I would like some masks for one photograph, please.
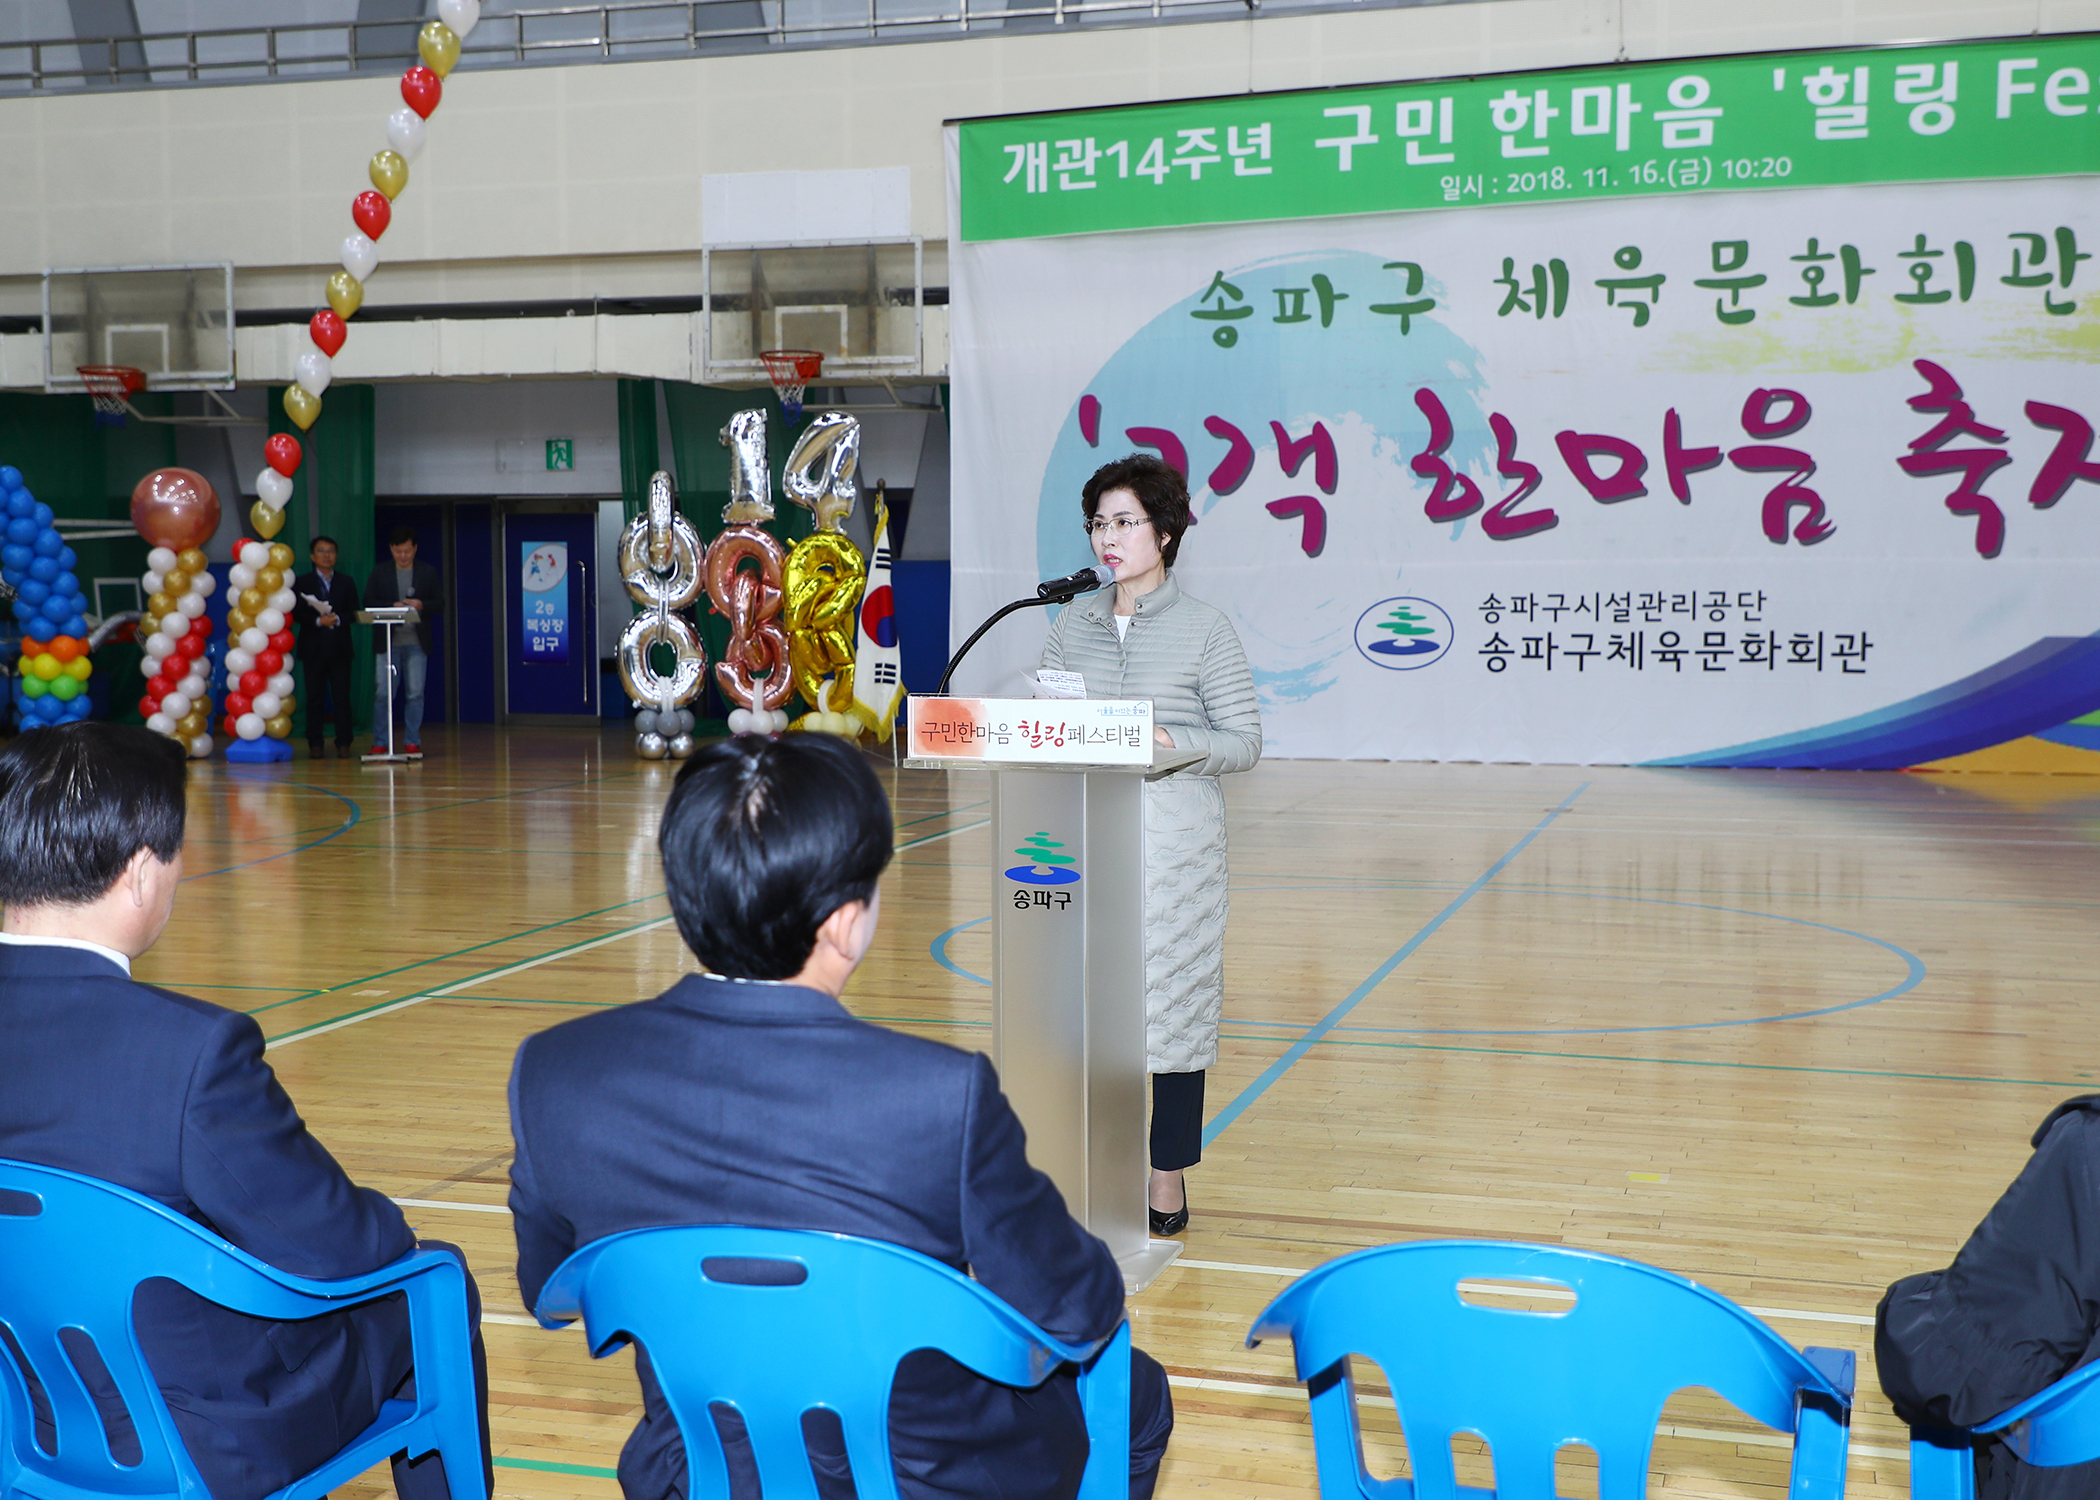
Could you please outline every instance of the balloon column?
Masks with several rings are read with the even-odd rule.
[[[181,741],[194,759],[211,753],[208,646],[213,626],[206,613],[207,601],[217,586],[200,546],[216,532],[221,507],[212,485],[199,474],[181,467],[150,472],[135,486],[130,507],[133,525],[152,547],[141,585],[147,600],[141,626],[148,683],[139,707],[150,729]]]
[[[23,631],[22,651],[12,692],[22,728],[86,718],[91,708],[86,685],[91,674],[85,617],[86,602],[74,571],[78,560],[56,529],[51,508],[33,497],[16,468],[0,465],[0,523],[5,529],[0,555],[0,576],[13,592],[15,613]]]
[[[789,716],[781,709],[795,691],[789,643],[781,622],[786,555],[779,542],[757,524],[774,518],[763,408],[736,413],[720,434],[723,445],[731,449],[730,502],[723,510],[724,529],[710,542],[705,559],[706,588],[714,611],[730,618],[731,634],[715,673],[722,693],[736,705],[727,716],[731,733],[776,733],[788,728]]]
[[[860,433],[858,418],[835,412],[818,416],[801,433],[783,472],[783,488],[790,500],[812,511],[818,529],[796,543],[787,558],[784,576],[785,618],[793,676],[800,692],[815,710],[796,722],[796,728],[857,737],[861,724],[848,712],[854,700],[854,624],[867,573],[865,560],[841,528],[858,501],[856,473]]]
[[[280,543],[246,542],[228,576],[229,589],[237,591],[226,616],[230,643],[225,658],[228,688],[225,698],[223,728],[236,741],[227,748],[228,760],[262,762],[292,759],[287,740],[296,703],[291,665],[295,640],[288,620],[297,600],[289,581],[295,558],[290,546]]]
[[[314,348],[300,355],[294,365],[296,383],[287,387],[282,400],[287,416],[304,433],[321,413],[321,398],[332,378],[332,360],[347,340],[347,322],[362,305],[365,285],[379,262],[378,243],[391,222],[391,206],[408,184],[410,164],[426,143],[426,121],[442,101],[443,81],[458,60],[462,41],[478,23],[482,0],[438,0],[439,18],[422,26],[417,42],[421,62],[405,70],[399,87],[405,106],[389,115],[385,128],[386,146],[373,155],[367,170],[374,189],[357,194],[350,211],[356,229],[340,242],[340,266],[325,286],[328,306],[314,313],[308,328]],[[262,538],[273,538],[283,525],[283,507],[292,494],[292,479],[303,457],[300,442],[286,433],[270,439],[266,466],[256,478],[257,502],[250,510],[250,523]]]
[[[616,660],[624,688],[640,710],[636,720],[636,753],[646,759],[684,758],[692,754],[694,718],[688,707],[704,684],[705,652],[693,622],[684,613],[704,590],[703,549],[693,524],[677,512],[675,490],[669,473],[657,472],[650,480],[647,513],[636,517],[623,532],[618,553],[622,576],[631,597],[642,609],[623,631]],[[657,672],[650,658],[652,646],[669,646],[675,658],[669,678]]]

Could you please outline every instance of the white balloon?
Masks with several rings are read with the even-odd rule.
[[[171,737],[176,733],[177,720],[163,711],[154,713],[147,718],[146,727],[158,734]]]
[[[225,668],[230,677],[237,678],[255,665],[255,655],[236,645],[225,653],[224,662]]]
[[[275,634],[285,629],[285,618],[283,612],[273,608],[266,608],[255,616],[255,625],[264,632],[266,636]]]
[[[425,121],[412,109],[402,108],[390,115],[387,122],[386,133],[390,146],[405,159],[412,161],[420,154],[426,139]]]
[[[269,633],[251,625],[239,635],[239,645],[252,655],[256,655],[269,648]]]
[[[280,695],[266,691],[252,698],[252,707],[255,713],[266,720],[277,715],[282,707]]]
[[[327,356],[317,350],[309,350],[299,355],[295,363],[295,378],[300,387],[317,398],[324,393],[331,381],[331,365]],[[257,489],[260,494],[260,478]],[[363,236],[352,236],[359,239]]]
[[[208,696],[209,689],[208,678],[203,669],[193,666],[192,670],[185,676],[179,685],[181,691],[190,697],[194,704],[203,703]]]
[[[176,569],[179,563],[178,554],[172,549],[157,546],[148,553],[148,565],[150,570],[163,575]]]
[[[157,633],[148,638],[144,645],[145,653],[157,661],[163,660],[176,651],[175,643],[164,635]]]
[[[191,699],[179,689],[165,694],[160,703],[158,710],[173,720],[178,721],[189,713],[193,705]]]
[[[207,607],[205,599],[194,591],[184,595],[177,603],[177,612],[193,620],[203,615]]]
[[[259,715],[251,711],[240,716],[236,721],[235,727],[238,734],[243,740],[254,740],[262,737],[266,730],[265,720]]]
[[[255,572],[259,572],[270,565],[270,548],[268,544],[260,542],[247,542],[240,548],[239,559],[241,563]]]
[[[218,586],[216,577],[208,571],[201,571],[192,577],[191,592],[201,598],[208,598],[216,592]]]
[[[468,36],[478,23],[481,11],[481,0],[439,0],[438,11],[440,19],[462,39]]]
[[[754,711],[739,707],[731,709],[727,717],[727,726],[732,734],[742,734],[754,731],[753,719]]]
[[[268,597],[267,603],[270,608],[288,616],[297,605],[297,597],[294,591],[288,587],[279,589]]]
[[[258,474],[255,487],[259,498],[272,509],[282,509],[291,496],[294,488],[292,480],[271,468],[267,467]]]
[[[145,595],[149,596],[162,590],[165,582],[164,575],[158,572],[150,571],[141,576],[141,586]]]
[[[212,752],[214,745],[212,737],[208,734],[201,734],[189,741],[189,749],[191,757],[200,759],[208,757]]]
[[[270,677],[267,682],[268,691],[276,695],[281,699],[290,697],[295,689],[294,675],[287,670]]]
[[[191,622],[189,618],[178,611],[172,611],[161,619],[160,633],[177,640],[188,634],[191,628]]]
[[[340,247],[340,261],[346,271],[361,282],[367,280],[380,261],[376,244],[361,232],[354,231],[342,240]]]
[[[229,585],[236,593],[256,586],[258,574],[244,563],[236,563],[229,570],[228,579]]]

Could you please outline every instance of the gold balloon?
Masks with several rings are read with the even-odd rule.
[[[265,607],[266,595],[260,588],[252,587],[239,591],[238,602],[241,610],[251,616],[258,613]]]
[[[321,400],[295,384],[286,387],[283,399],[283,405],[287,415],[302,431],[310,428],[318,416],[321,408]],[[275,535],[275,527],[264,530],[258,522],[257,529],[265,537]],[[255,507],[268,510],[259,499]]]
[[[189,469],[174,467],[155,470],[139,480],[132,493],[131,518],[135,529],[153,546],[181,550],[197,547],[216,532],[220,517],[220,504],[213,486],[201,475]]]
[[[166,614],[176,608],[174,599],[165,592],[156,592],[147,600],[146,611],[156,617]]]
[[[236,605],[229,609],[227,620],[228,631],[230,635],[236,636],[252,626],[254,622],[253,616]]]
[[[375,187],[390,200],[399,196],[408,182],[408,163],[400,154],[389,149],[384,149],[375,154],[369,165],[368,174]]]
[[[178,552],[178,567],[192,575],[202,572],[208,567],[208,560],[205,553],[200,548],[191,547]]]
[[[257,586],[265,597],[279,590],[284,585],[284,575],[281,570],[273,567],[268,567],[259,571],[257,578]]]
[[[194,709],[177,723],[177,732],[180,738],[189,740],[207,731],[209,723],[209,712],[205,709]]]
[[[422,28],[418,36],[418,51],[424,63],[441,79],[447,76],[457,62],[460,52],[460,40],[457,34],[441,21],[432,20]]]
[[[281,712],[288,715],[294,712],[297,707],[297,698],[291,694],[285,694],[281,700]]]
[[[171,600],[181,598],[189,592],[190,579],[187,573],[178,568],[170,571],[164,575],[163,588],[162,592],[169,596]],[[161,610],[157,613],[166,614],[167,610]]]
[[[250,509],[250,524],[259,536],[265,539],[273,537],[282,529],[284,522],[283,512],[271,509],[259,500]],[[298,386],[292,386],[288,391],[304,394]],[[311,417],[301,426],[310,425]],[[318,401],[313,404],[318,408]]]
[[[364,292],[361,282],[346,270],[339,270],[329,277],[326,287],[326,297],[331,307],[338,316],[346,319],[354,315],[363,302]],[[317,410],[318,398],[308,398],[316,402]]]
[[[150,638],[158,633],[162,617],[148,610],[143,614],[140,624],[140,631],[143,637]]]
[[[866,580],[865,562],[857,548],[840,533],[824,531],[800,539],[788,554],[784,571],[784,623],[788,631],[793,677],[802,696],[821,712],[843,711],[853,700],[855,614]],[[834,679],[827,705],[823,684],[826,678]]]
[[[270,547],[270,566],[282,572],[290,572],[296,560],[292,547],[283,543],[273,543]]]
[[[268,736],[280,740],[288,737],[292,726],[290,713],[281,713],[265,721],[266,732]]]

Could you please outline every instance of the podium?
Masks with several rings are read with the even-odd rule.
[[[1142,1290],[1181,1252],[1180,1241],[1151,1239],[1147,1213],[1148,1150],[1144,948],[1146,858],[1142,783],[1199,760],[1201,753],[1155,746],[1150,701],[915,698],[909,699],[906,767],[931,769],[986,769],[992,773],[990,889],[994,929],[992,1059],[1027,1136],[1029,1159],[1057,1184],[1073,1214],[1115,1253],[1129,1291]]]
[[[358,622],[379,627],[382,632],[382,663],[388,679],[386,741],[386,749],[382,752],[377,748],[376,737],[374,749],[360,758],[363,764],[407,763],[421,759],[398,751],[394,732],[392,707],[394,679],[397,674],[391,650],[392,632],[395,627],[415,624],[420,618],[418,612],[404,605],[370,607],[360,610],[356,616]]]

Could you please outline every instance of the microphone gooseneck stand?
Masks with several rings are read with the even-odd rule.
[[[1062,587],[1048,584],[1039,586],[1037,597],[1020,599],[1003,606],[979,626],[950,659],[934,696],[947,696],[952,675],[971,648],[997,623],[1008,615],[1020,609],[1067,603],[1079,596],[1104,586],[1110,579],[1099,576],[1101,569],[1095,569],[1095,577],[1083,581],[1059,580]]]

